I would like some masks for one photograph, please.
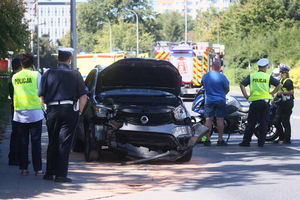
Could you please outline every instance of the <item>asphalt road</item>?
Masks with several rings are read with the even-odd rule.
[[[212,146],[206,147],[199,144],[195,147],[191,162],[184,164],[161,163],[121,166],[116,158],[109,153],[104,160],[98,162],[86,163],[81,153],[71,153],[70,162],[70,171],[69,176],[73,179],[73,183],[55,183],[51,181],[45,181],[33,175],[32,165],[28,166],[31,173],[27,176],[19,176],[18,167],[7,165],[7,156],[9,140],[10,126],[8,126],[0,145],[0,199],[68,199],[79,200],[83,199],[90,200],[98,199],[117,200],[154,199],[163,200],[188,199],[231,200],[245,199],[250,200],[270,199],[275,200],[287,199],[296,200],[300,199],[299,183],[300,179],[300,133],[296,130],[300,130],[300,101],[296,99],[292,122],[292,145],[281,145],[269,143],[263,148],[257,148],[256,140],[253,136],[253,145],[249,147],[241,147],[237,145],[243,137],[238,134],[231,136],[228,147],[216,147],[216,136],[212,138]],[[43,155],[44,159],[47,142],[47,134],[44,126],[43,139]],[[42,162],[45,166],[45,158]]]

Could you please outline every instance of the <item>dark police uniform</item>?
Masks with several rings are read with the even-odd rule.
[[[281,101],[279,101],[278,106],[276,113],[276,122],[275,126],[277,131],[278,131],[279,136],[279,140],[284,142],[285,143],[289,144],[291,141],[291,132],[290,117],[292,113],[292,110],[294,106],[294,96],[292,95],[290,96],[285,96],[281,97]],[[294,89],[293,82],[291,79],[287,78],[285,79],[280,81],[283,86],[282,85],[281,92],[286,91],[290,91]]]
[[[72,142],[79,117],[79,111],[74,111],[74,105],[81,96],[87,94],[87,91],[83,80],[79,72],[71,69],[69,65],[65,64],[60,64],[56,67],[53,67],[46,71],[41,80],[41,85],[39,95],[40,96],[44,97],[44,102],[47,106],[46,114],[49,142],[47,152],[47,160],[46,173],[43,179],[51,179],[54,174],[56,177],[67,177],[69,156]]]
[[[243,142],[239,144],[241,145],[239,146],[249,146],[251,141],[252,136],[256,125],[258,123],[260,124],[259,129],[260,135],[259,133],[258,144],[259,146],[263,146],[265,142],[265,139],[267,131],[267,123],[268,115],[269,111],[268,98],[259,98],[258,96],[258,98],[252,101],[249,108],[248,118],[246,130],[243,138]],[[265,83],[269,82],[269,85],[277,86],[280,84],[278,80],[271,76],[270,76],[269,80],[265,79],[254,79],[251,81],[257,82],[261,81]],[[245,87],[250,84],[251,80],[250,75],[248,75],[241,83],[241,85],[245,86]],[[266,91],[263,91],[265,94],[269,92],[267,87]],[[251,98],[252,94],[251,94],[248,100]],[[258,92],[257,96],[261,95]],[[257,72],[261,72],[265,73],[266,72],[260,71]],[[267,75],[262,75],[265,76]]]

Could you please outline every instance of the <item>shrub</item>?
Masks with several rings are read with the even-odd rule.
[[[293,81],[295,89],[296,88],[300,88],[300,67],[296,67],[296,68],[291,69],[290,73],[290,77]]]
[[[9,76],[9,72],[5,71],[0,71],[0,102],[6,102],[8,99],[8,84]]]
[[[233,68],[225,68],[224,73],[230,82],[231,85],[239,85],[241,81],[245,78],[251,73],[257,70],[258,69],[254,69],[254,67],[250,69]]]

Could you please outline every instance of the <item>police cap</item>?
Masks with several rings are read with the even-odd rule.
[[[280,64],[279,67],[280,72],[289,72],[290,70],[290,69],[287,65],[283,64]]]
[[[58,54],[60,55],[61,54],[71,56],[73,54],[74,50],[73,48],[58,48]]]
[[[265,67],[269,64],[269,60],[267,58],[263,58],[259,60],[258,59],[257,65],[260,67]]]
[[[74,49],[72,48],[58,48],[58,60],[61,61],[65,61],[71,57],[73,53]]]

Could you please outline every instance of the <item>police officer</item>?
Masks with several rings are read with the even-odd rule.
[[[70,69],[70,66],[73,50],[72,48],[62,48],[58,50],[58,65],[47,70],[42,77],[41,82],[41,87],[39,93],[41,100],[47,107],[46,114],[48,132],[49,142],[47,152],[47,159],[46,172],[43,178],[46,180],[53,180],[57,182],[71,182],[72,180],[67,177],[68,169],[69,155],[73,138],[79,117],[85,105],[87,98],[87,91],[83,80],[80,73],[77,71]],[[77,109],[76,103],[79,99],[79,109]]]
[[[276,95],[280,100],[278,103],[278,107],[276,113],[276,120],[275,127],[279,134],[279,139],[274,142],[276,143],[291,144],[291,130],[290,117],[292,113],[292,110],[294,106],[294,90],[293,81],[289,78],[289,74],[290,68],[287,66],[283,64],[282,63],[279,67],[280,75],[281,78],[280,83],[282,84],[282,88],[280,90]]]
[[[267,125],[267,119],[269,110],[269,106],[268,101],[272,99],[272,95],[274,94],[280,89],[281,85],[278,80],[266,73],[267,68],[269,61],[265,58],[261,58],[257,63],[259,70],[249,75],[241,82],[240,87],[244,97],[250,102],[248,117],[248,121],[243,139],[243,141],[238,145],[245,146],[249,147],[254,130],[257,123],[260,123],[259,129],[259,133],[258,144],[259,148],[264,146],[268,123]],[[250,84],[250,95],[248,95],[245,87]],[[269,92],[271,84],[276,88],[271,92]]]
[[[14,105],[14,110],[15,108],[13,119],[16,123],[17,129],[17,134],[20,134],[19,149],[19,154],[21,175],[26,175],[30,172],[27,170],[28,164],[28,153],[29,135],[31,139],[31,146],[33,166],[36,175],[42,175],[41,144],[42,121],[44,117],[41,104],[38,95],[38,90],[40,79],[40,74],[36,71],[30,70],[33,64],[33,56],[30,54],[23,54],[21,57],[22,70],[13,75],[12,80],[13,87],[14,91],[13,97]]]

